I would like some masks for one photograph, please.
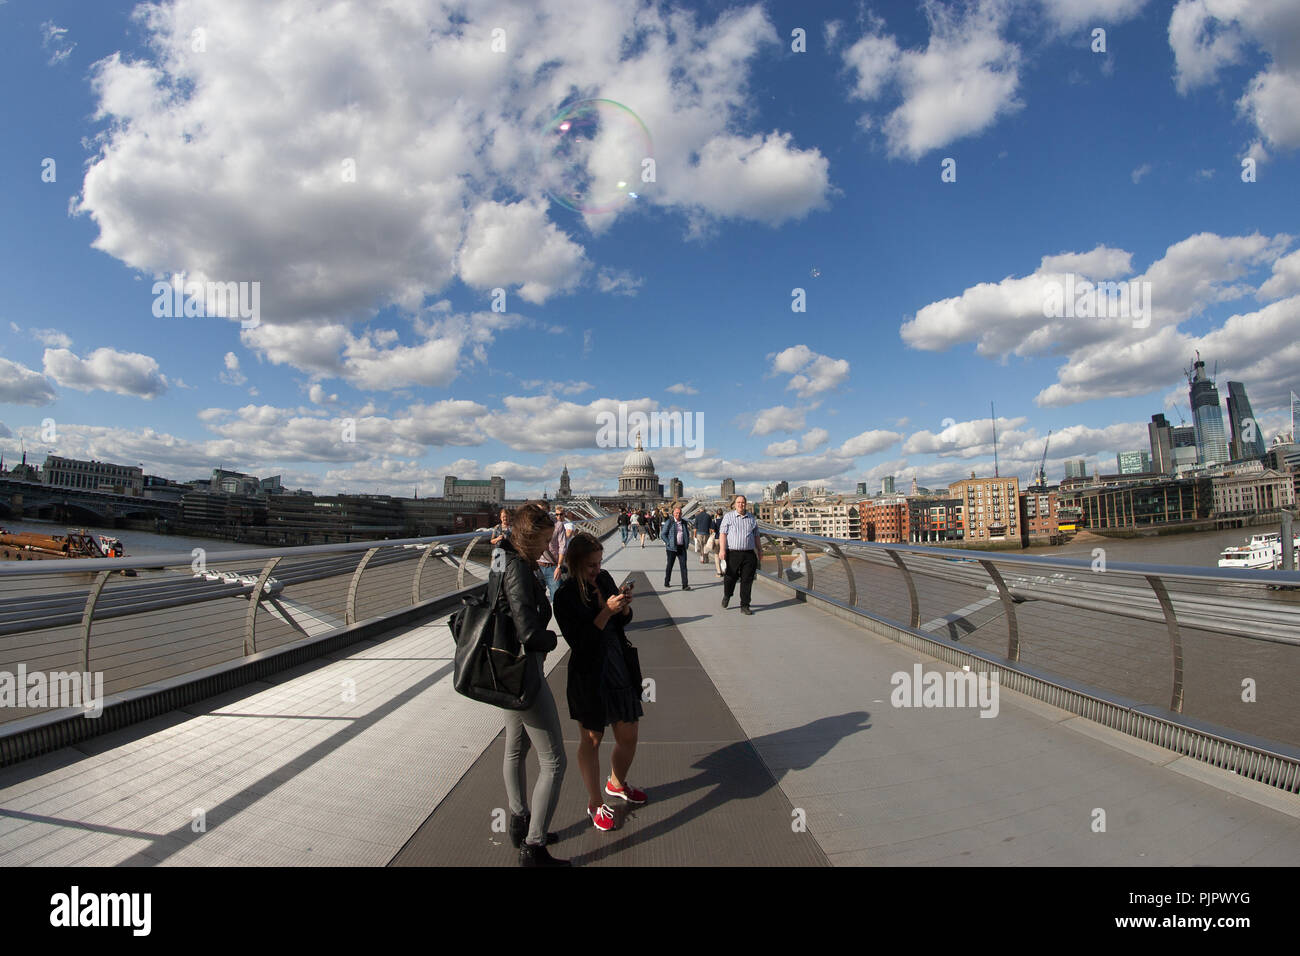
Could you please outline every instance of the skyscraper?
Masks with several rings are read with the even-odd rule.
[[[1292,431],[1291,438],[1292,442],[1300,441],[1300,431],[1297,431],[1297,424],[1300,419],[1300,398],[1293,390],[1291,393],[1291,421]]]
[[[1081,458],[1072,460],[1066,460],[1064,464],[1066,478],[1082,478],[1087,477],[1087,468],[1085,459]]]
[[[734,479],[727,478],[722,481],[720,490],[722,499],[732,498],[736,495]]]
[[[1189,393],[1194,419],[1198,464],[1205,465],[1221,463],[1228,460],[1228,451],[1219,394],[1213,381],[1205,373],[1205,364],[1197,353],[1192,375],[1189,379]]]
[[[1172,432],[1169,422],[1163,414],[1152,415],[1151,422],[1148,426],[1151,459],[1150,466],[1152,471],[1161,474],[1169,474],[1173,472],[1172,444]]]
[[[1231,430],[1231,460],[1238,460],[1263,457],[1266,452],[1265,442],[1262,430],[1256,421],[1243,383],[1228,381],[1229,394],[1227,401],[1229,419]]]
[[[1152,463],[1148,452],[1144,450],[1131,450],[1117,453],[1117,473],[1122,475],[1127,474],[1140,474],[1150,472],[1152,468]]]
[[[894,476],[887,476],[882,479],[882,494],[889,495],[895,493],[895,481]]]

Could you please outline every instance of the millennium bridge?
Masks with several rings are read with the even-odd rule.
[[[571,758],[556,819],[557,855],[588,865],[1297,865],[1300,848],[1300,574],[1096,562],[837,540],[767,527],[751,617],[721,606],[722,580],[690,554],[689,591],[663,586],[663,543],[622,542],[611,515],[580,522],[605,542],[605,568],[635,584],[630,638],[640,651],[645,715],[630,778],[651,796],[607,833],[591,828],[577,764]],[[196,865],[517,865],[505,829],[501,712],[458,696],[451,687],[453,643],[445,621],[465,596],[483,592],[491,547],[482,533],[307,547],[25,563],[0,568],[0,865]],[[564,706],[567,656],[564,643],[546,662],[571,754],[578,738]]]

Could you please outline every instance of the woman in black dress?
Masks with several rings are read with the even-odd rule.
[[[638,738],[638,719],[643,716],[640,680],[633,650],[622,628],[631,618],[630,595],[618,589],[609,573],[601,569],[603,547],[595,537],[583,531],[571,540],[565,559],[568,574],[554,598],[555,617],[572,652],[568,667],[567,697],[571,717],[580,723],[578,763],[588,794],[588,813],[597,829],[612,830],[616,817],[601,793],[599,750],[606,726],[613,725],[615,741],[609,778],[604,782],[604,794],[635,806],[646,803],[647,794],[629,784],[626,776],[635,755]]]

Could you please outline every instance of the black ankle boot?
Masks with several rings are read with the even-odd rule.
[[[572,866],[571,861],[557,859],[551,856],[545,846],[535,846],[524,842],[519,851],[519,862],[522,867],[563,867]]]
[[[522,846],[530,828],[531,813],[522,815],[511,815],[509,827],[509,836],[512,844],[516,849]],[[548,831],[546,841],[547,845],[552,845],[558,842],[558,834]]]

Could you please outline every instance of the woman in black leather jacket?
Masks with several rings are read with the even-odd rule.
[[[547,629],[552,614],[547,591],[536,562],[550,541],[555,521],[543,504],[532,501],[515,510],[510,519],[511,535],[499,545],[502,555],[494,555],[494,566],[503,566],[501,591],[514,623],[519,642],[534,656],[538,672],[543,677],[531,708],[521,711],[506,711],[504,776],[511,813],[510,832],[512,843],[520,848],[521,866],[569,866],[569,861],[552,858],[545,846],[558,838],[547,830],[557,807],[566,764],[561,727],[555,702],[545,678],[543,665],[546,653],[556,648],[556,635]],[[532,806],[538,814],[530,815],[526,798],[525,758],[531,744],[537,748],[540,774],[532,794]]]

